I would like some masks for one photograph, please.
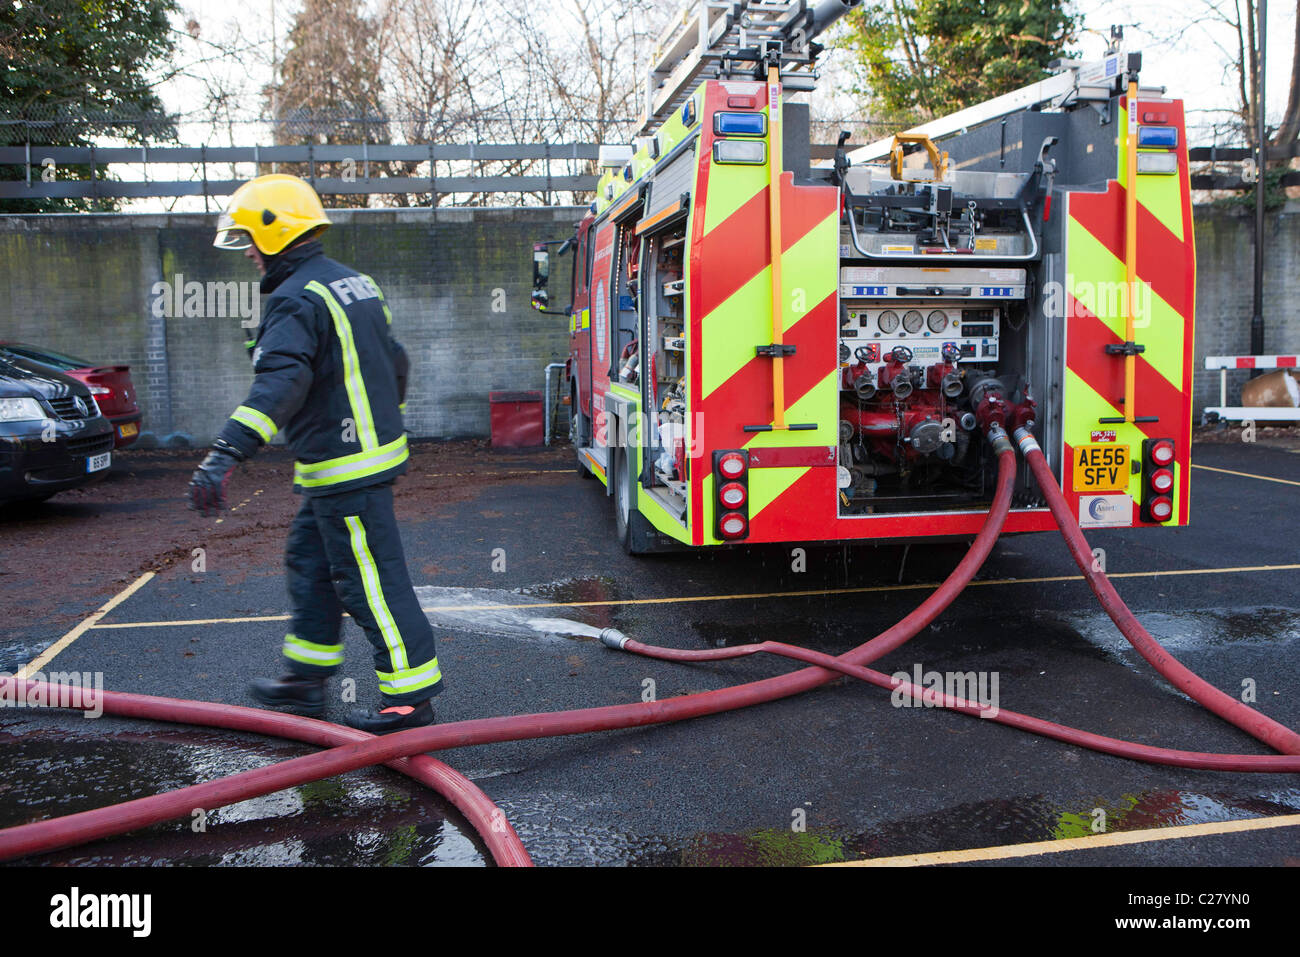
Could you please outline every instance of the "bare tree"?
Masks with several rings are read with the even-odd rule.
[[[1258,107],[1257,96],[1259,72],[1258,7],[1256,0],[1192,0],[1188,5],[1161,11],[1152,21],[1136,24],[1154,37],[1159,46],[1174,49],[1187,45],[1191,37],[1219,52],[1223,66],[1225,86],[1234,89],[1236,104],[1228,109],[1205,112],[1226,114],[1226,123],[1215,122],[1215,130],[1226,128],[1230,138],[1252,147],[1256,146]],[[1272,146],[1291,146],[1300,136],[1300,2],[1297,2],[1297,25],[1292,41],[1292,66],[1288,86],[1287,103],[1281,122],[1269,140]]]

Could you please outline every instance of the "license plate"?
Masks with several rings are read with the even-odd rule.
[[[1095,443],[1074,447],[1073,480],[1073,491],[1119,491],[1128,488],[1130,477],[1129,446],[1112,443]]]
[[[138,424],[134,423],[125,423],[119,427],[119,435],[124,438],[136,435],[138,432]]]
[[[105,453],[88,457],[87,462],[87,472],[89,473],[109,468],[111,463],[111,453]]]

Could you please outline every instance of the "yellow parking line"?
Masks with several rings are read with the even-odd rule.
[[[1285,827],[1300,826],[1300,814],[1286,815],[1137,830],[1082,837],[962,850],[956,850],[839,862],[822,866],[893,867],[926,866],[991,861],[1170,840],[1178,840]]]
[[[1209,471],[1231,475],[1295,486],[1300,486],[1300,481],[1289,480],[1218,468],[1201,465],[1193,463],[1192,467]]]
[[[119,604],[127,599],[154,577],[154,572],[150,571],[143,574],[130,585],[118,593],[98,610],[49,647],[36,658],[18,671],[16,677],[25,678],[40,669],[79,638],[87,630],[95,626],[97,622]]]
[[[416,473],[431,477],[512,477],[522,475],[545,474],[559,474],[572,475],[574,471],[570,468],[558,469],[513,470],[500,472],[490,471],[466,472],[452,472]]]
[[[940,583],[914,583],[903,585],[894,584],[845,588],[742,594],[689,596],[497,605],[467,605],[422,607],[424,612],[458,612],[503,609],[530,609],[601,607],[708,602],[823,596],[936,589]],[[1293,564],[1245,566],[1199,569],[1181,569],[1109,573],[1111,579],[1287,571],[1300,570],[1300,563]],[[95,624],[94,628],[107,629],[224,624],[289,620],[289,615],[199,619],[171,621],[150,621]],[[1082,574],[1040,577],[979,580],[971,582],[969,586],[999,586],[1084,581]]]

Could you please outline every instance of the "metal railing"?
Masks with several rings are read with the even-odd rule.
[[[1254,177],[1243,175],[1248,163],[1252,170],[1256,150],[1248,147],[1233,147],[1211,146],[1188,148],[1189,161],[1194,164],[1211,164],[1190,175],[1191,189],[1204,190],[1245,191],[1254,188]],[[1282,161],[1291,159],[1300,153],[1300,143],[1282,147],[1269,146],[1267,158],[1271,161]],[[1300,185],[1300,170],[1291,170],[1282,175],[1278,185],[1284,187]]]
[[[458,194],[539,194],[548,205],[556,192],[593,192],[599,177],[585,171],[598,156],[599,144],[590,143],[358,145],[309,145],[230,147],[79,147],[28,145],[0,147],[0,166],[21,167],[21,175],[0,179],[0,200],[66,198],[110,200],[202,196],[206,199],[230,195],[246,178],[228,178],[232,164],[248,164],[260,171],[273,165],[296,165],[319,192],[326,195],[405,194],[437,197]],[[1252,180],[1242,176],[1242,162],[1252,158],[1253,150],[1240,147],[1193,147],[1188,159],[1202,167],[1190,177],[1192,189],[1241,191],[1252,187]],[[143,167],[143,179],[104,175],[103,168],[112,165]],[[189,178],[151,176],[155,166],[192,166]],[[1270,148],[1270,159],[1279,160],[1295,155],[1300,148]],[[813,145],[814,161],[832,157],[834,146]],[[509,172],[465,172],[491,164],[516,166]],[[1284,174],[1281,186],[1300,185],[1300,169]],[[320,165],[328,175],[317,175]],[[82,175],[70,178],[70,169]]]
[[[594,191],[598,177],[582,171],[599,156],[597,144],[462,144],[362,145],[309,145],[254,147],[94,147],[20,146],[0,147],[0,165],[24,167],[24,176],[0,180],[0,199],[80,198],[97,199],[162,198],[194,196],[217,197],[231,194],[245,179],[213,178],[209,167],[251,163],[260,171],[271,164],[295,164],[305,167],[304,175],[321,194],[416,194],[539,193],[549,205],[552,193]],[[106,176],[96,170],[111,164],[142,165],[145,177],[138,181]],[[189,178],[156,179],[148,174],[155,165],[192,165],[195,173]],[[521,164],[521,171],[493,175],[465,174],[477,164]],[[438,175],[438,163],[459,165],[462,169],[454,174]],[[398,175],[383,164],[404,164],[413,168]],[[330,175],[317,176],[318,164],[327,164]],[[76,179],[67,176],[70,167],[86,174]],[[552,164],[564,164],[558,172]]]

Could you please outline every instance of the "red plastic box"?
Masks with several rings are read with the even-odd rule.
[[[489,393],[491,417],[491,446],[496,447],[535,447],[544,445],[544,416],[543,393],[539,391],[494,391]]]

